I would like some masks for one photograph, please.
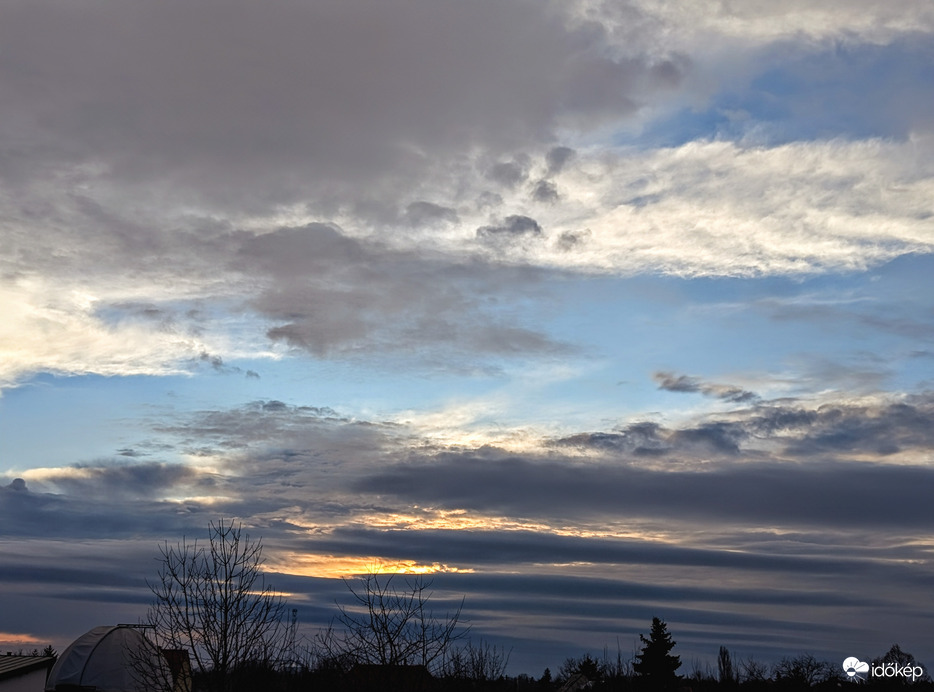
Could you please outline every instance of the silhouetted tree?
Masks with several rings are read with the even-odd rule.
[[[559,670],[559,678],[565,681],[575,674],[582,674],[591,682],[602,680],[605,672],[603,664],[588,653],[578,658],[568,657]]]
[[[842,671],[839,666],[826,661],[820,661],[810,654],[803,654],[791,658],[785,657],[775,665],[773,669],[776,684],[781,684],[796,688],[811,687],[817,684],[830,681],[840,677],[838,670]]]
[[[728,649],[724,646],[720,646],[717,660],[718,668],[718,678],[721,685],[727,686],[735,684],[737,680],[736,673],[734,669],[732,658]]]
[[[166,542],[160,549],[158,580],[148,584],[155,598],[148,615],[148,623],[153,629],[156,644],[163,649],[188,649],[197,670],[205,675],[205,681],[211,692],[227,692],[233,689],[235,673],[240,669],[273,668],[286,644],[287,629],[283,622],[286,607],[283,598],[266,583],[263,571],[262,543],[242,533],[242,525],[221,521],[209,524],[208,546],[184,539],[172,547]]]
[[[637,654],[633,667],[634,671],[646,683],[654,689],[663,689],[673,686],[680,677],[674,672],[681,666],[680,657],[669,654],[676,643],[672,640],[666,623],[657,617],[654,617],[648,639],[640,633],[640,639],[644,645],[640,654]]]
[[[485,682],[498,680],[504,676],[511,652],[481,639],[476,645],[471,641],[465,645],[453,650],[446,656],[442,668],[442,672],[445,677],[462,679],[478,682]]]
[[[752,656],[740,662],[742,672],[741,679],[744,684],[749,685],[757,685],[766,681],[769,677],[769,668],[765,663],[755,660]]]
[[[553,681],[551,672],[550,668],[546,667],[543,672],[542,676],[539,680],[539,686],[543,689],[550,690],[553,686]]]
[[[688,677],[692,685],[699,685],[702,687],[718,682],[712,671],[709,662],[702,662],[697,659],[692,659],[691,666],[691,671]]]
[[[882,665],[886,663],[891,663],[903,668],[906,666],[914,667],[919,665],[914,656],[910,653],[902,650],[900,646],[896,643],[883,655],[872,660],[872,666]],[[907,678],[900,676],[892,678],[886,678],[884,683],[889,686],[907,684],[911,681]],[[920,678],[921,681],[927,681],[931,679],[926,672]]]
[[[325,658],[346,664],[421,665],[438,670],[452,645],[467,634],[466,628],[459,628],[463,599],[454,612],[447,614],[442,618],[435,616],[429,604],[431,599],[430,582],[419,576],[412,578],[372,573],[363,576],[358,585],[345,582],[355,601],[355,608],[338,605],[339,613],[334,624],[318,637],[318,643]]]
[[[612,687],[618,687],[625,681],[629,681],[632,677],[632,664],[633,662],[631,658],[624,659],[618,640],[617,641],[617,650],[615,660],[611,660],[608,648],[604,647],[603,657],[601,664],[601,668],[605,681],[612,683]]]

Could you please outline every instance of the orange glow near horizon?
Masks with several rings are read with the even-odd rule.
[[[526,532],[585,538],[610,538],[676,545],[684,541],[684,537],[670,530],[663,530],[656,526],[640,526],[631,522],[622,523],[581,525],[555,525],[519,517],[493,516],[473,513],[465,509],[446,509],[414,506],[406,510],[358,516],[355,521],[339,525],[319,525],[292,518],[291,522],[303,532],[314,534],[328,534],[340,527],[364,528],[389,533],[409,531],[475,531]],[[370,573],[403,574],[472,573],[478,571],[469,565],[457,566],[439,562],[420,562],[409,559],[392,559],[371,555],[340,555],[284,551],[268,555],[267,569],[289,575],[328,578],[344,578]]]
[[[329,578],[346,578],[369,573],[396,574],[473,573],[473,569],[459,567],[438,563],[426,564],[411,560],[387,560],[371,556],[352,557],[312,554],[288,553],[278,560],[270,560],[268,565],[272,570],[290,575]]]
[[[5,646],[17,646],[32,645],[47,644],[47,642],[39,639],[31,634],[21,633],[0,632],[0,645]]]
[[[406,511],[362,516],[344,526],[362,527],[389,533],[417,530],[527,532],[586,538],[613,538],[669,544],[679,544],[679,538],[670,532],[647,527],[613,525],[609,526],[554,526],[538,521],[532,521],[519,518],[488,516],[472,513],[463,509],[447,510],[416,506]],[[346,578],[371,573],[396,574],[476,573],[476,569],[468,565],[452,565],[440,562],[421,562],[409,559],[392,559],[371,555],[340,555],[284,551],[269,555],[266,565],[269,570],[291,575],[324,578]],[[323,532],[328,533],[338,527],[303,524],[301,529],[314,533]]]

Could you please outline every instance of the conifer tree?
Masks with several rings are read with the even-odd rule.
[[[651,630],[648,638],[640,634],[640,638],[644,645],[641,653],[636,656],[636,660],[633,664],[633,669],[651,689],[663,689],[674,686],[679,677],[675,672],[681,666],[680,657],[669,654],[676,642],[672,641],[671,636],[667,629],[667,624],[657,617],[653,617]]]

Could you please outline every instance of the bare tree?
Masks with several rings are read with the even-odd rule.
[[[153,643],[145,632],[153,626],[146,624],[139,625],[118,625],[132,631],[124,633],[123,642],[123,655],[135,690],[150,692],[191,692],[192,683],[190,666],[184,666],[179,651],[162,648]],[[172,663],[174,658],[176,665]]]
[[[720,646],[718,654],[718,679],[721,685],[726,686],[735,684],[737,680],[737,676],[733,664],[732,657],[728,649],[724,646]]]
[[[819,683],[836,680],[839,676],[837,672],[838,667],[828,662],[819,660],[810,654],[803,654],[791,658],[785,657],[774,666],[773,671],[776,682],[785,683],[799,687],[811,687]]]
[[[318,638],[324,657],[341,668],[356,664],[401,665],[423,665],[429,668],[440,666],[451,645],[466,635],[466,628],[459,628],[463,599],[454,611],[441,618],[436,617],[429,603],[433,595],[430,589],[431,582],[419,576],[413,577],[369,573],[361,578],[359,584],[344,580],[354,600],[351,606],[338,605],[339,613],[329,629]]]
[[[608,647],[604,646],[603,658],[601,662],[601,668],[604,672],[605,679],[619,681],[633,677],[632,658],[624,661],[620,644],[617,637],[617,649],[615,661],[610,660]]]
[[[742,670],[742,681],[745,683],[761,683],[769,679],[769,668],[765,663],[755,660],[752,656],[742,661],[740,665]]]
[[[209,688],[215,692],[226,692],[231,689],[232,673],[245,666],[274,666],[287,642],[287,628],[283,622],[286,607],[283,598],[266,583],[263,571],[262,543],[242,533],[242,525],[222,521],[210,524],[207,546],[184,539],[173,547],[166,542],[160,549],[160,568],[156,582],[148,584],[155,598],[148,614],[148,624],[152,626],[157,644],[163,649],[188,649],[197,671],[205,673]]]
[[[445,677],[469,680],[479,682],[487,682],[497,680],[504,676],[511,652],[485,641],[481,638],[476,646],[471,640],[464,646],[452,650],[450,654],[445,657],[443,668],[443,673]]]

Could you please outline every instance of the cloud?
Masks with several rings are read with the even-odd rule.
[[[507,216],[501,224],[493,226],[484,226],[477,229],[476,234],[479,239],[493,242],[502,241],[512,241],[532,237],[538,237],[542,235],[542,229],[536,220],[530,217],[521,215]]]
[[[96,301],[77,289],[69,291],[67,285],[56,288],[50,277],[13,285],[0,285],[0,301],[5,317],[0,328],[0,340],[4,345],[5,356],[0,371],[0,388],[12,385],[36,371],[73,374],[94,373],[105,375],[167,375],[181,372],[185,369],[180,361],[197,358],[201,352],[213,348],[205,339],[183,329],[128,321],[118,326],[107,324],[96,312]]]
[[[10,584],[23,595],[25,574],[40,574],[34,598],[68,599],[72,603],[106,603],[111,612],[141,606],[149,599],[142,584],[156,545],[165,538],[200,536],[208,521],[220,515],[248,517],[251,535],[261,535],[278,572],[274,584],[285,584],[306,617],[328,618],[321,605],[335,585],[302,577],[306,564],[362,566],[364,560],[446,565],[478,574],[435,574],[435,589],[467,595],[474,621],[495,629],[498,617],[519,618],[539,629],[556,619],[591,632],[615,631],[626,618],[647,621],[660,603],[697,628],[725,627],[762,636],[762,651],[785,650],[813,625],[828,628],[815,642],[831,640],[856,603],[898,610],[891,591],[865,592],[865,584],[886,584],[901,596],[924,593],[929,574],[917,568],[929,547],[924,529],[934,518],[925,494],[933,481],[929,468],[911,461],[934,447],[929,431],[931,397],[920,395],[897,400],[761,402],[678,424],[637,422],[604,432],[581,432],[508,451],[493,446],[441,445],[421,438],[416,425],[353,419],[325,406],[299,406],[275,399],[257,400],[241,407],[187,414],[153,431],[187,456],[189,467],[176,467],[153,461],[96,462],[39,471],[28,477],[29,491],[0,486],[0,528],[18,549],[6,552]],[[904,456],[897,459],[877,444],[882,437],[897,441]],[[816,606],[841,614],[831,626],[813,616]],[[79,551],[80,541],[94,541],[86,554],[64,555],[63,550]]]
[[[10,485],[4,486],[5,488],[15,492],[28,492],[27,486],[25,480],[21,478],[16,478],[11,481]]]
[[[657,62],[644,55],[611,55],[598,24],[581,25],[558,11],[523,2],[436,3],[421,2],[374,7],[360,2],[310,6],[281,0],[261,8],[214,1],[196,5],[180,2],[111,7],[93,4],[78,12],[49,3],[17,3],[11,7],[0,36],[11,57],[0,74],[6,101],[4,123],[47,144],[28,151],[27,156],[64,162],[98,161],[129,181],[171,181],[226,205],[291,200],[310,184],[367,184],[391,172],[400,179],[425,174],[426,161],[477,146],[509,151],[548,136],[556,126],[579,119],[600,120],[634,111],[643,96],[670,85],[653,77]],[[20,171],[32,165],[19,159]]]
[[[482,307],[485,296],[511,289],[519,296],[538,282],[533,273],[520,270],[502,270],[481,263],[452,261],[443,255],[393,249],[350,238],[331,225],[317,223],[246,238],[234,263],[240,270],[268,276],[267,286],[250,299],[250,306],[277,324],[266,332],[270,339],[323,357],[334,353],[411,351],[427,350],[437,345],[465,354],[498,355],[565,352],[568,347],[522,325],[509,324]],[[509,216],[504,234],[532,235],[540,231],[533,219]]]
[[[575,157],[576,153],[574,149],[566,146],[558,146],[549,150],[546,155],[547,170],[549,174],[554,174],[560,172],[565,165]]]
[[[186,465],[155,462],[137,462],[133,463],[115,463],[83,464],[56,469],[32,469],[27,472],[27,478],[39,481],[46,487],[51,487],[63,494],[85,498],[106,498],[109,502],[119,498],[128,499],[160,498],[182,492],[189,494],[208,495],[214,486],[211,479],[200,474],[194,469]]]
[[[929,399],[925,397],[881,406],[848,406],[826,405],[818,408],[814,421],[805,434],[796,440],[789,441],[788,452],[803,457],[810,455],[833,453],[839,455],[849,453],[888,456],[905,450],[924,449],[934,446],[934,435],[929,426],[931,407]]]
[[[13,4],[0,32],[10,58],[0,69],[5,99],[0,129],[17,147],[2,159],[0,204],[7,251],[3,253],[0,303],[7,318],[0,339],[11,346],[0,373],[0,386],[13,386],[36,372],[163,375],[191,372],[202,352],[227,364],[238,358],[278,358],[288,353],[319,358],[412,354],[411,363],[432,370],[440,363],[537,353],[547,358],[571,348],[515,317],[516,305],[564,272],[744,277],[862,270],[905,254],[930,252],[931,140],[921,129],[900,139],[795,141],[780,145],[699,140],[672,147],[593,146],[591,127],[619,128],[665,106],[665,95],[692,87],[694,65],[677,43],[663,49],[659,36],[681,36],[686,51],[700,51],[691,36],[732,30],[718,7],[694,27],[656,5],[597,6],[593,17],[517,2],[470,5],[422,3],[365,12],[356,2],[304,8],[284,0],[264,9],[173,2],[76,12],[43,2]],[[870,3],[865,31],[927,22],[914,9],[899,20]],[[878,328],[924,333],[922,325],[876,317]],[[734,19],[762,28],[766,15],[743,9]],[[820,16],[852,24],[837,8]],[[782,9],[775,15],[797,27],[799,19]],[[392,42],[369,40],[377,25]]]
[[[423,201],[419,201],[409,204],[406,208],[406,218],[409,223],[414,226],[421,226],[432,223],[444,222],[449,223],[456,223],[458,220],[458,215],[455,209]]]
[[[567,352],[567,345],[558,343],[531,327],[506,321],[487,307],[490,294],[522,296],[542,284],[533,271],[498,267],[438,252],[391,248],[382,243],[352,238],[335,224],[311,223],[303,226],[275,228],[261,234],[217,229],[199,240],[184,233],[158,232],[164,262],[154,262],[127,247],[105,259],[109,232],[117,232],[118,226],[97,228],[82,247],[89,256],[20,266],[19,271],[48,275],[0,286],[0,303],[7,307],[0,337],[8,345],[0,380],[7,387],[39,370],[69,374],[158,375],[186,373],[203,361],[221,373],[240,373],[239,368],[226,362],[237,357],[270,358],[280,345],[322,357],[360,353],[424,353],[443,348],[462,353],[465,359],[515,354]],[[446,217],[447,211],[415,206],[420,223]],[[43,245],[24,238],[22,248],[39,252]],[[126,299],[130,296],[146,296],[145,308]],[[213,307],[210,316],[201,309],[207,300]]]
[[[532,461],[511,457],[487,460],[466,455],[462,458],[446,457],[441,464],[395,467],[391,473],[377,473],[355,485],[358,491],[396,497],[420,505],[533,517],[561,517],[567,520],[633,519],[665,516],[666,521],[728,523],[739,522],[744,526],[797,526],[853,528],[884,524],[892,528],[915,528],[934,517],[923,499],[922,485],[932,482],[931,472],[920,467],[874,467],[867,465],[824,465],[806,470],[766,464],[710,472],[648,471],[628,466],[563,464]],[[871,514],[866,512],[867,503],[875,508]]]
[[[838,531],[869,531],[876,525],[910,532],[931,519],[929,505],[922,497],[931,473],[915,460],[934,448],[929,422],[932,406],[929,396],[858,403],[764,402],[677,425],[640,421],[605,432],[580,432],[556,438],[540,437],[510,452],[492,445],[446,447],[422,438],[416,425],[351,419],[322,406],[298,406],[264,399],[236,409],[203,411],[154,430],[189,459],[189,465],[168,464],[150,459],[89,463],[27,472],[22,478],[41,492],[3,487],[12,528],[30,520],[43,527],[55,513],[118,514],[123,504],[138,501],[141,510],[155,511],[169,500],[194,517],[224,507],[232,515],[273,517],[284,511],[308,523],[349,525],[359,521],[414,528],[418,525],[390,518],[427,510],[420,522],[456,522],[435,512],[465,512],[481,524],[518,528],[534,525],[545,532],[576,526],[583,530],[662,521],[671,526],[798,528],[830,527]],[[114,505],[104,512],[94,498],[105,498]]]
[[[491,167],[487,173],[487,177],[501,186],[507,188],[513,188],[519,183],[525,180],[527,176],[527,171],[528,163],[526,159],[521,161],[510,161],[497,163]]]
[[[532,198],[538,202],[555,202],[559,197],[556,185],[552,182],[547,180],[540,180],[535,185],[532,192]]]
[[[699,378],[684,375],[677,375],[673,373],[660,371],[653,374],[653,378],[658,384],[659,389],[674,392],[700,393],[715,398],[737,403],[757,400],[759,396],[753,392],[735,386],[702,382]]]
[[[736,45],[767,44],[793,37],[805,37],[811,42],[836,39],[881,44],[907,34],[931,31],[934,27],[934,18],[928,10],[909,0],[901,0],[891,3],[874,0],[832,0],[820,3],[798,0],[775,6],[759,3],[746,3],[742,5],[724,5],[716,0],[707,0],[692,5],[688,8],[677,8],[649,0],[639,0],[635,5],[635,10],[605,2],[601,6],[608,24],[632,31],[622,23],[642,20],[647,27],[666,26],[675,34],[669,38],[678,45],[693,45],[719,37],[725,49]]]
[[[931,251],[924,229],[931,172],[914,157],[916,149],[930,145],[924,136],[905,143],[871,140],[860,142],[828,141],[757,147],[724,142],[693,142],[677,147],[602,156],[599,160],[581,161],[555,178],[563,193],[559,204],[542,213],[542,223],[557,230],[585,227],[592,232],[588,244],[572,254],[539,252],[534,258],[541,263],[622,273],[654,271],[690,276],[789,275],[863,269],[906,253]],[[876,194],[887,185],[898,185],[900,201]],[[884,229],[869,220],[882,217],[889,220]]]

